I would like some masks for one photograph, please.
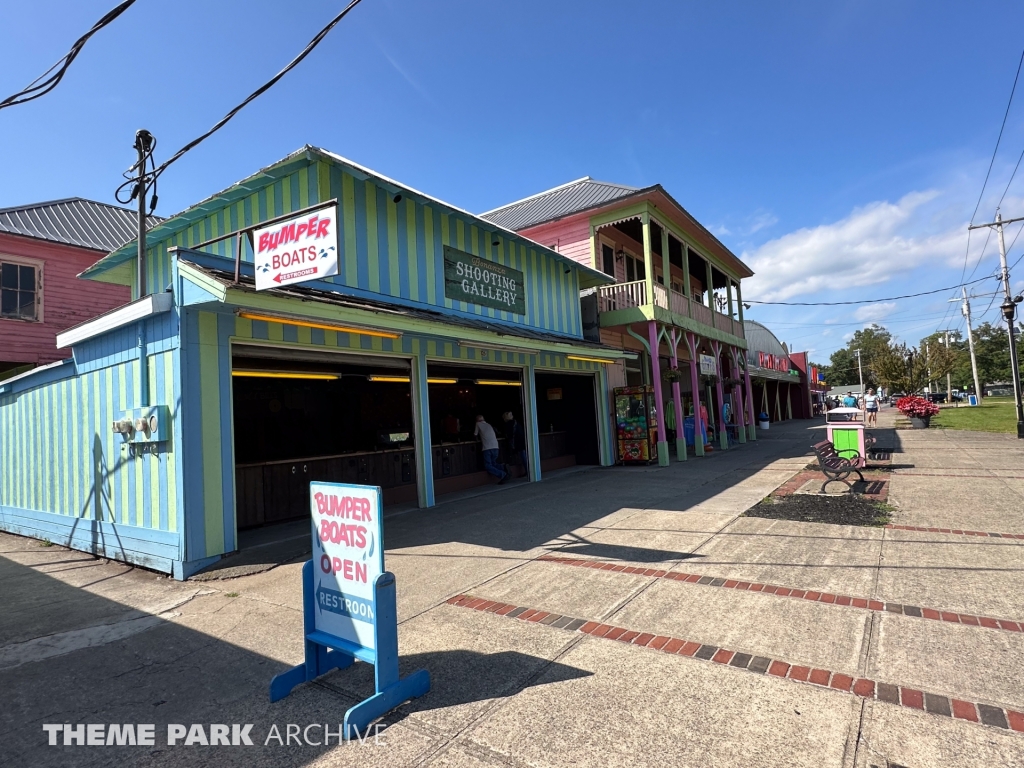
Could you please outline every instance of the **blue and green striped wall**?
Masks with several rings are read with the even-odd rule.
[[[81,344],[77,351],[84,359],[82,364],[67,365],[70,375],[60,380],[36,385],[32,376],[18,382],[15,391],[0,396],[0,527],[166,571],[180,558],[181,502],[180,432],[173,428],[171,438],[154,452],[130,452],[110,426],[121,412],[140,405],[138,346],[109,350],[106,337]],[[155,331],[167,318],[149,321],[156,341],[148,346],[148,402],[168,405],[174,422],[180,402],[180,389],[177,384],[177,352]]]
[[[483,318],[512,326],[523,326],[581,339],[578,269],[522,238],[482,227],[480,221],[469,215],[451,213],[404,195],[396,204],[393,193],[369,179],[360,179],[339,165],[323,160],[315,160],[236,200],[217,205],[189,225],[149,247],[147,286],[149,292],[163,292],[172,280],[171,247],[187,248],[259,222],[335,198],[339,200],[339,275],[317,282],[316,286],[372,298],[385,298],[394,303],[437,308],[466,317]],[[447,245],[524,272],[526,313],[521,315],[449,299],[444,296],[443,246]],[[234,237],[202,249],[225,258],[234,259]],[[128,285],[135,281],[132,261],[111,269]],[[246,241],[243,260],[251,265],[252,251]]]

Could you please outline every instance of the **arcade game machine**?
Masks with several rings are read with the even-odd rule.
[[[655,403],[654,390],[652,386],[615,387],[614,393],[617,439],[617,461],[622,464],[631,463],[647,464],[657,459],[657,413]]]

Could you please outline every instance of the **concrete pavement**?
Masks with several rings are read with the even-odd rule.
[[[273,726],[326,724],[336,732],[346,708],[372,691],[372,669],[362,665],[330,674],[271,706],[266,696],[270,676],[302,660],[299,562],[227,580],[177,583],[143,571],[0,534],[0,689],[7,694],[0,712],[0,765],[130,765],[647,766],[1024,766],[1024,585],[1024,537],[1024,473],[1024,450],[1009,436],[891,429],[892,417],[883,410],[879,432],[893,452],[889,494],[895,530],[742,517],[742,513],[806,467],[814,421],[775,425],[755,443],[665,468],[594,469],[386,519],[387,566],[398,578],[401,667],[430,669],[434,689],[386,718],[379,740],[339,746],[264,743]],[[49,723],[155,723],[158,736],[154,747],[48,747],[42,724]],[[252,723],[253,747],[166,746],[166,723]],[[312,727],[309,740],[322,740],[322,727]],[[979,537],[952,530],[1007,534]]]

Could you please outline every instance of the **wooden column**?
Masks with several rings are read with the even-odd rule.
[[[716,364],[716,377],[715,390],[718,402],[717,403],[718,412],[716,415],[716,423],[719,428],[719,442],[721,450],[728,450],[728,436],[724,421],[724,390],[722,382],[722,378],[723,374],[721,357],[722,343],[718,341],[712,341],[711,345]]]
[[[681,403],[681,390],[679,381],[675,379],[672,383],[673,406],[676,424],[676,456],[679,461],[687,460],[686,446],[683,427],[685,415],[682,410]],[[673,328],[670,333],[669,338],[671,353],[671,362],[673,367],[678,370],[678,345],[681,339],[679,329]]]
[[[654,305],[654,283],[653,256],[651,246],[650,217],[649,213],[645,212],[641,215],[642,227],[642,233],[645,270],[646,304]],[[656,352],[652,353],[656,356]]]
[[[657,430],[658,442],[657,446],[658,462],[660,466],[667,466],[669,462],[668,446],[665,429],[664,408],[660,370],[660,361],[658,352],[659,344],[657,323],[652,319],[648,324],[648,332],[650,347],[651,369],[656,405],[658,409],[657,416]]]
[[[696,456],[703,456],[705,452],[702,436],[702,423],[700,412],[699,376],[697,366],[697,354],[698,340],[695,334],[686,331],[685,338],[687,343],[690,360],[691,384],[694,408],[694,451]]]

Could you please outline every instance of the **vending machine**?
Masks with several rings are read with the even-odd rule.
[[[653,386],[634,386],[614,388],[614,393],[617,439],[618,463],[649,463],[657,459],[657,411]]]

